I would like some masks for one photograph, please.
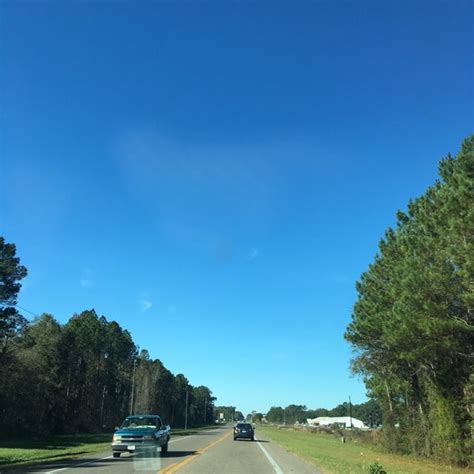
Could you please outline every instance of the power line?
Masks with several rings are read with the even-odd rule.
[[[31,311],[17,304],[15,306],[23,311],[24,311],[34,316],[39,316],[38,314]]]

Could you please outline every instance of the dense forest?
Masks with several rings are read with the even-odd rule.
[[[358,298],[354,307],[352,319],[345,336],[354,347],[353,371],[364,378],[370,397],[377,401],[383,411],[385,444],[390,450],[427,456],[464,464],[472,463],[474,390],[473,360],[474,348],[474,135],[464,141],[456,157],[448,156],[439,162],[439,178],[423,195],[409,203],[406,212],[398,211],[396,227],[387,229],[373,261],[357,283]]]
[[[160,360],[152,360],[146,350],[139,351],[129,332],[121,328],[118,323],[97,315],[93,309],[72,316],[67,323],[62,325],[51,314],[44,314],[29,322],[17,311],[16,298],[21,286],[19,281],[27,275],[26,268],[21,265],[14,245],[0,237],[0,417],[1,435],[6,437],[106,431],[121,423],[124,417],[131,413],[157,413],[174,428],[185,424],[186,398],[188,406],[188,426],[212,423],[215,398],[206,386],[193,387],[184,375],[171,373]]]

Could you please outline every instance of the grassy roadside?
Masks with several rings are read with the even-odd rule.
[[[205,426],[194,428],[190,428],[186,430],[183,428],[172,429],[172,436],[185,436],[192,435],[200,431],[207,430],[222,428],[222,425],[208,425],[210,426]]]
[[[333,435],[311,433],[290,429],[278,429],[277,427],[257,426],[257,432],[261,432],[290,452],[307,461],[320,469],[325,473],[342,473],[346,474],[353,473],[369,473],[369,466],[376,462],[382,465],[388,474],[414,473],[419,474],[450,473],[464,474],[473,473],[473,470],[463,469],[406,456],[395,455],[382,452],[372,445],[353,441],[343,444]]]
[[[69,435],[37,440],[11,440],[0,441],[0,472],[6,469],[17,468],[36,464],[53,462],[68,459],[72,459],[104,451],[110,448],[111,434],[90,434],[88,435]]]
[[[0,473],[5,470],[16,469],[37,464],[48,463],[78,458],[110,450],[110,446],[112,433],[105,434],[66,435],[37,440],[8,440],[0,441]],[[172,436],[187,436],[192,435],[200,431],[215,428],[217,426],[211,426],[186,429],[172,429]]]

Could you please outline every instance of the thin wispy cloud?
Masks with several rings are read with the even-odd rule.
[[[147,291],[143,291],[139,293],[138,297],[138,301],[140,312],[144,313],[145,312],[149,310],[152,306],[153,305],[151,296],[150,295]]]
[[[267,228],[276,216],[279,201],[288,185],[286,163],[288,154],[294,159],[297,149],[294,144],[274,143],[249,146],[230,146],[191,144],[170,141],[162,137],[159,131],[151,129],[125,132],[117,140],[113,148],[114,157],[124,184],[132,194],[138,196],[142,202],[159,213],[159,225],[167,232],[179,231],[179,236],[169,235],[173,240],[182,239],[183,229],[191,233],[185,240],[194,241],[195,234],[204,246],[219,246],[221,231],[219,223],[225,210],[225,216],[235,225],[251,226],[253,231]],[[199,223],[207,219],[213,222],[213,226],[205,226]],[[249,207],[242,203],[253,203]]]
[[[79,282],[82,287],[89,287],[93,285],[93,271],[91,268],[87,267],[88,268],[83,269],[81,278],[80,278]]]
[[[249,260],[253,260],[257,258],[260,254],[260,251],[258,249],[254,248],[249,252],[248,257]]]
[[[140,303],[140,308],[142,312],[146,312],[148,310],[152,307],[152,303],[150,300],[146,299],[141,299],[139,303]]]

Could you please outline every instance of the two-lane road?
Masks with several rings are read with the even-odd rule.
[[[314,474],[320,472],[265,438],[261,437],[257,430],[255,442],[243,440],[233,442],[232,429],[225,427],[207,431],[202,431],[190,436],[172,437],[167,455],[162,458],[159,453],[155,455],[136,453],[132,455],[124,455],[117,459],[113,458],[110,451],[98,455],[71,461],[32,468],[22,472],[48,474],[125,474],[137,472],[159,474],[213,474],[237,473],[256,474],[284,474],[288,473],[307,474]]]

